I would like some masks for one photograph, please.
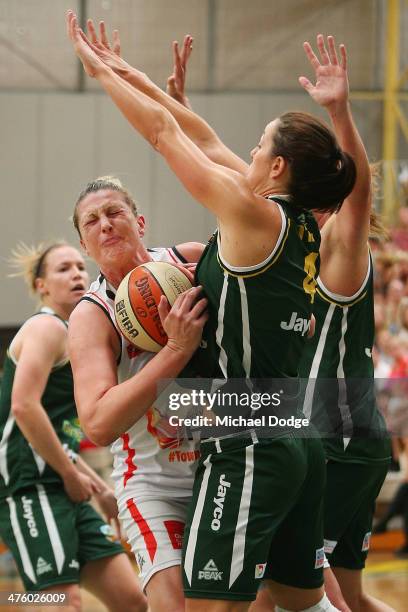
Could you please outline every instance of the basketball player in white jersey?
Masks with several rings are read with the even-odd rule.
[[[170,312],[163,298],[159,306],[159,312],[169,340],[157,355],[136,349],[121,336],[115,321],[113,305],[116,289],[126,274],[136,266],[153,260],[181,264],[197,261],[204,247],[199,243],[185,243],[169,249],[162,248],[149,250],[143,245],[144,219],[137,212],[134,200],[118,180],[112,177],[104,177],[88,184],[75,205],[74,222],[86,253],[98,264],[101,273],[76,309],[70,323],[70,352],[74,376],[76,397],[81,423],[91,440],[101,445],[113,444],[115,489],[121,520],[138,564],[140,575],[152,612],[180,612],[185,609],[180,568],[183,530],[187,505],[191,497],[195,466],[199,453],[194,443],[171,431],[154,406],[159,380],[176,376],[187,363],[200,342],[202,329],[206,319],[206,300],[199,299],[200,287],[195,287],[180,295]]]

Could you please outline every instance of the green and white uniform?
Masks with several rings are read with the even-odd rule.
[[[323,544],[321,499],[324,485],[324,458],[320,440],[297,438],[287,431],[272,440],[258,437],[255,429],[239,436],[203,441],[184,539],[184,584],[186,597],[240,600],[250,600],[255,598],[260,579],[270,577],[282,583],[303,588],[314,588],[322,585]],[[209,319],[204,330],[202,343],[194,362],[201,376],[227,379],[290,379],[297,376],[297,365],[306,340],[314,294],[320,236],[312,215],[280,198],[270,198],[277,202],[282,221],[280,236],[272,253],[261,263],[255,266],[240,268],[229,265],[222,256],[219,232],[211,239],[197,267],[197,278],[208,299]],[[307,531],[299,527],[305,524],[309,525]]]
[[[376,405],[372,358],[371,354],[374,338],[373,275],[372,261],[369,257],[366,277],[359,291],[349,297],[334,294],[318,279],[314,309],[316,321],[315,334],[307,344],[300,367],[300,375],[307,380],[304,407],[304,414],[310,418],[321,433],[327,459],[327,484],[325,504],[325,550],[332,565],[355,569],[363,568],[368,551],[374,503],[386,474],[391,454],[390,441],[387,434],[385,422]]]
[[[0,535],[11,550],[19,568],[20,574],[27,589],[40,590],[52,585],[79,581],[79,568],[87,561],[121,552],[121,547],[109,541],[110,529],[88,503],[74,504],[66,495],[61,477],[35,451],[19,429],[11,409],[11,397],[17,362],[14,356],[12,343],[5,359],[0,398]],[[70,363],[66,360],[52,368],[41,402],[61,443],[68,453],[76,453],[82,434],[79,424],[74,399],[73,381]],[[49,308],[43,308],[36,316],[44,314],[57,316]]]

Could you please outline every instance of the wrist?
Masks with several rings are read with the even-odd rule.
[[[62,479],[65,480],[69,479],[77,473],[77,469],[73,463],[69,460],[68,459],[68,463],[62,468],[60,472],[59,472]]]
[[[193,355],[194,351],[188,350],[182,345],[177,342],[171,338],[169,338],[166,344],[161,351],[164,357],[166,357],[166,361],[171,363],[174,367],[178,367],[182,368],[186,365]]]
[[[350,117],[351,115],[351,110],[349,101],[345,100],[344,102],[338,103],[334,103],[326,108],[327,111],[332,121],[339,120]]]

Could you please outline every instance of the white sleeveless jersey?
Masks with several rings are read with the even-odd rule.
[[[116,496],[119,503],[125,499],[133,498],[143,500],[170,497],[184,498],[191,496],[194,478],[194,472],[199,455],[198,444],[192,441],[178,437],[176,430],[172,430],[166,420],[162,419],[157,409],[153,405],[134,425],[112,444],[111,451],[114,457],[113,474]],[[121,335],[115,321],[114,310],[115,290],[101,274],[91,285],[83,299],[94,303],[104,311],[115,328],[121,344],[121,354],[118,360],[118,382],[120,383],[130,378],[148,363],[156,354],[137,349]],[[154,261],[163,261],[171,263],[186,263],[176,247],[149,249],[149,253]]]

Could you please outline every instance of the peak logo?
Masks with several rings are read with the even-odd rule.
[[[207,563],[203,569],[198,572],[198,580],[214,580],[218,581],[222,580],[222,576],[223,572],[219,571],[213,559],[210,559]]]

